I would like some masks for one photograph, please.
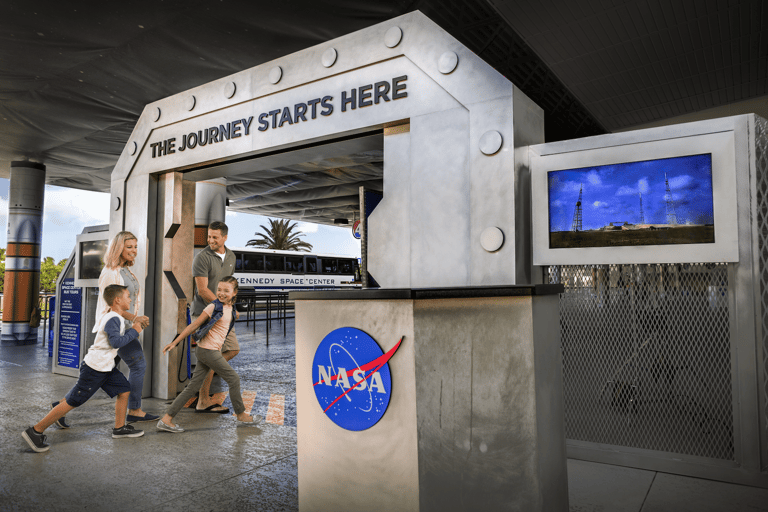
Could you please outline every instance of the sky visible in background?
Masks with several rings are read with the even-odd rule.
[[[52,256],[55,261],[70,257],[75,244],[76,236],[87,226],[109,224],[109,194],[46,185],[45,191],[42,246],[41,251],[42,257]],[[313,252],[335,254],[360,258],[360,241],[353,238],[351,227],[336,227],[300,222],[297,229],[306,234],[301,239],[313,245]],[[229,228],[227,247],[244,247],[249,239],[254,239],[260,225],[269,225],[267,217],[242,213],[226,212],[226,222]],[[0,247],[7,248],[7,236],[9,185],[9,179],[0,179],[0,225],[5,226],[0,232]]]
[[[580,189],[583,185],[582,206],[582,230],[589,230],[601,228],[613,222],[637,224],[641,223],[640,194],[642,194],[642,210],[645,224],[667,224],[665,171],[668,179],[678,224],[713,224],[713,204],[711,154],[689,156],[548,172],[550,232],[571,230]]]

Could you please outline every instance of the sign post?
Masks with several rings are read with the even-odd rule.
[[[79,367],[81,351],[82,292],[82,288],[74,286],[74,278],[65,278],[61,283],[61,300],[57,307],[58,311],[56,327],[57,331],[56,358],[55,362],[57,367],[61,368],[74,369],[76,376]]]

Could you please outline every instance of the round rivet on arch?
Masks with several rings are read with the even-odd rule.
[[[270,70],[269,76],[269,80],[272,84],[276,84],[281,80],[283,72],[282,68],[280,66],[276,66]]]
[[[390,48],[396,47],[400,42],[402,38],[403,34],[402,30],[399,27],[395,26],[387,30],[384,40],[386,46]]]
[[[441,55],[438,61],[438,70],[443,74],[449,74],[455,70],[458,65],[459,59],[456,53],[451,51],[447,51]]]
[[[336,61],[338,54],[336,48],[328,48],[323,54],[321,60],[324,67],[328,68],[334,65]]]
[[[225,97],[229,99],[233,97],[236,93],[237,87],[235,82],[230,81],[225,84],[224,91]]]
[[[497,227],[487,227],[481,234],[480,240],[482,248],[488,252],[496,252],[504,245],[504,233]]]
[[[479,142],[479,148],[483,154],[490,156],[498,152],[503,144],[503,137],[498,131],[490,130],[483,134]]]

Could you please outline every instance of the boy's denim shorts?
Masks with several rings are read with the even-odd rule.
[[[124,392],[130,392],[130,385],[128,381],[122,373],[117,368],[113,368],[110,372],[100,372],[93,369],[83,362],[80,368],[80,375],[78,381],[66,396],[66,400],[67,404],[73,407],[77,407],[85,403],[100,387],[112,398]]]

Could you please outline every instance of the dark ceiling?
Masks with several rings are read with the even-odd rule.
[[[611,132],[744,102],[764,116],[768,69],[767,10],[762,1],[737,2],[709,0],[683,1],[537,0],[435,0],[360,2],[345,0],[267,2],[239,0],[136,1],[128,2],[27,1],[9,0],[0,7],[0,176],[8,177],[10,161],[28,159],[46,164],[48,184],[108,192],[110,172],[146,104],[417,9],[424,13],[511,80],[544,109],[547,142]]]

